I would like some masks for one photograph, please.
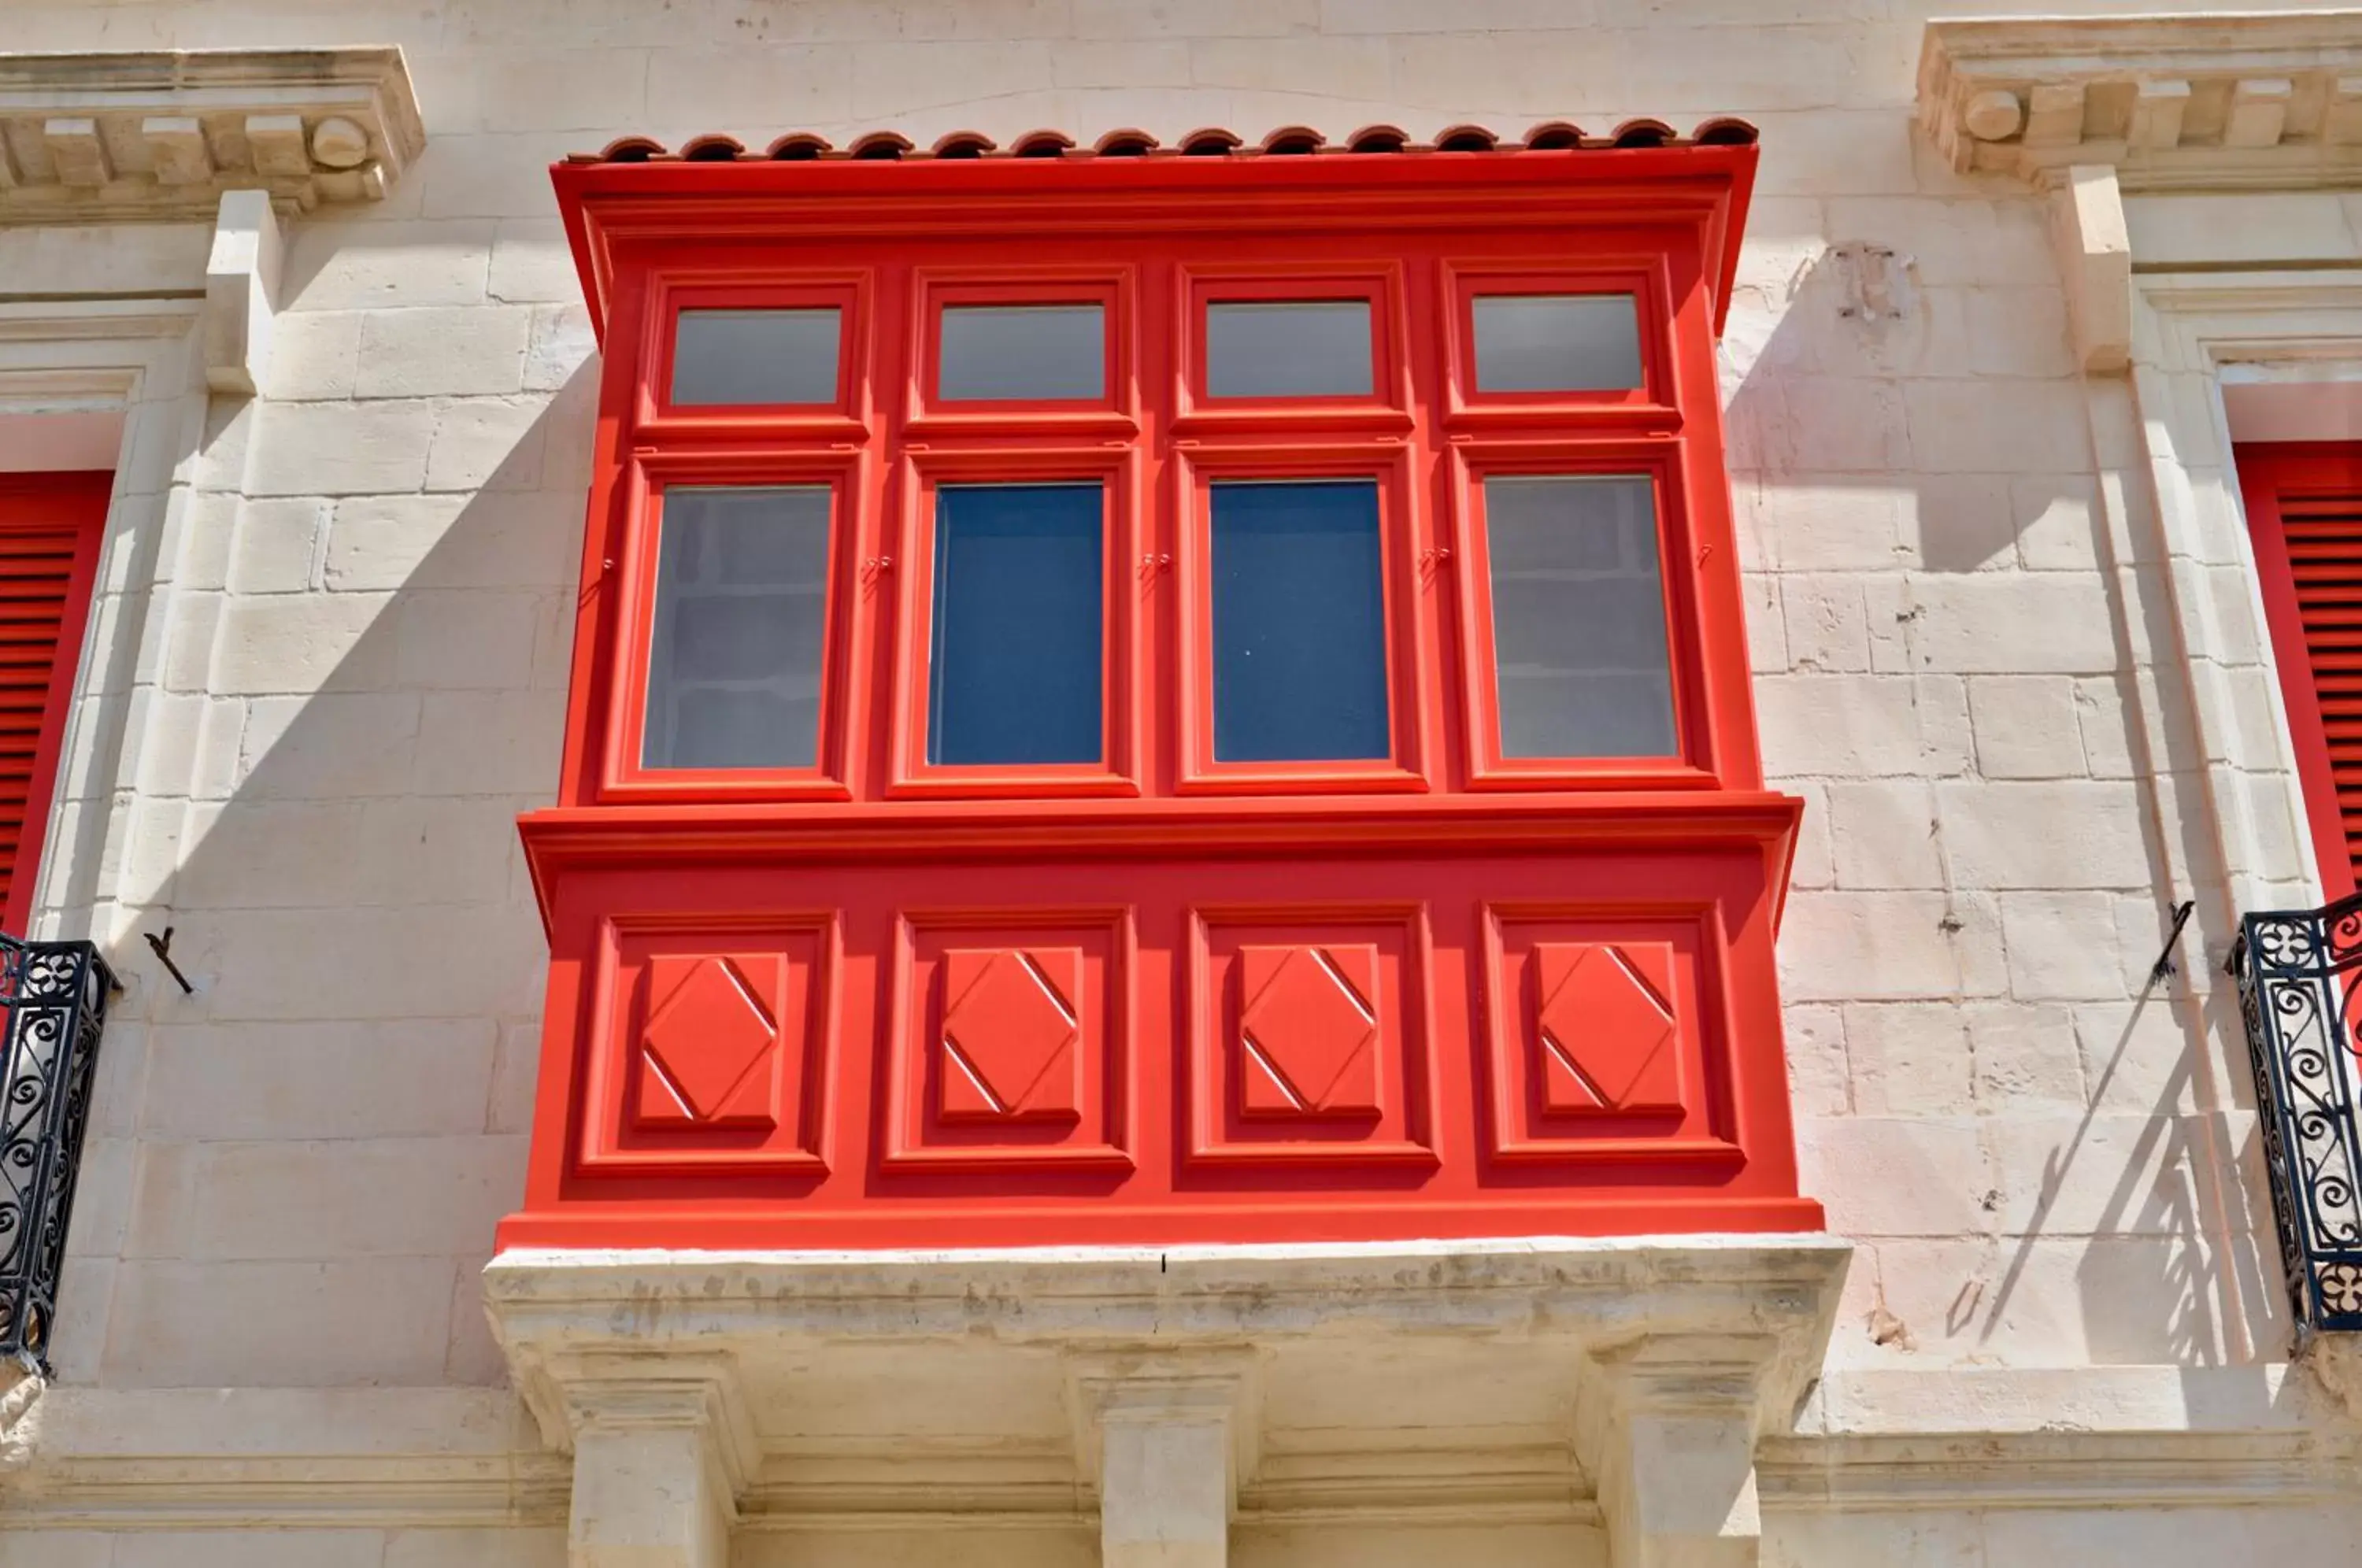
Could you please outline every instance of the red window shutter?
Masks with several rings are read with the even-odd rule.
[[[2260,587],[2325,895],[2334,900],[2354,891],[2362,877],[2362,443],[2291,443],[2242,446],[2236,459],[2257,557]]]
[[[21,936],[26,929],[56,785],[59,763],[111,482],[106,472],[57,474],[0,474],[0,930]]]

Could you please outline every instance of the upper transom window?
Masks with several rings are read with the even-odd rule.
[[[841,312],[833,306],[750,310],[686,309],[678,316],[670,401],[675,405],[792,405],[829,403],[835,399],[843,354]]]
[[[944,401],[1097,401],[1105,396],[1105,311],[1097,304],[970,304],[945,307],[940,318],[938,394]]]

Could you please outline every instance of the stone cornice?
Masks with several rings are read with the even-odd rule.
[[[2315,187],[2362,183],[2362,10],[2165,17],[2025,17],[1929,22],[1925,36],[1918,79],[1919,120],[1938,150],[1956,171],[2002,172],[2047,183],[2071,166],[2113,166],[2125,192]]]
[[[424,147],[424,130],[402,51],[390,46],[327,49],[0,53],[0,223],[83,223],[120,219],[211,218],[226,191],[263,190],[282,213],[306,211],[322,203],[379,200]]]

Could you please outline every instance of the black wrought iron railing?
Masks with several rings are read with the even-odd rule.
[[[2246,1028],[2282,1262],[2301,1332],[2362,1330],[2362,1125],[2356,1121],[2356,1087],[2362,1080],[2362,895],[2318,910],[2250,914],[2231,957]]]
[[[0,1020],[5,1020],[5,1055],[0,1055],[0,1356],[46,1374],[61,1271],[90,1105],[100,1033],[114,977],[91,943],[37,943],[0,937]]]

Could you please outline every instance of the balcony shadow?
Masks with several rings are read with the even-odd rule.
[[[2183,683],[2163,663],[2182,645],[2155,525],[2154,495],[2129,381],[2079,380],[2058,302],[2034,287],[1996,291],[2043,319],[2001,319],[1977,290],[1926,279],[1902,244],[1868,237],[1824,244],[1816,234],[1786,277],[1740,288],[1724,352],[1728,447],[1749,568],[1757,574],[1906,572],[1893,604],[1870,599],[1870,673],[1951,675],[2040,671],[2039,660],[1980,657],[1979,639],[2040,630],[2008,596],[2081,578],[2105,620],[2113,658],[2057,672],[2110,687],[2123,729],[2097,737],[2123,759],[2105,772],[2138,786],[2154,930],[2092,931],[2092,941],[2119,947],[2131,981],[2166,947],[2174,906],[2194,898],[2197,915],[2175,945],[2179,973],[2141,986],[2114,1042],[2087,1053],[2086,1107],[2070,1135],[2044,1154],[2030,1216],[2003,1244],[2007,1258],[1998,1286],[1964,1315],[1982,1346],[1995,1342],[2046,1239],[2081,1241],[2075,1286],[2097,1361],[2211,1365],[2284,1354],[2290,1331],[2256,1152],[2228,1141],[2253,1098],[2235,995],[2220,972],[2235,926],[2204,785],[2208,759]],[[1960,204],[1959,240],[1971,259],[2013,243],[2050,275],[2040,207]],[[1787,646],[1787,670],[1803,675],[1825,668],[1805,648]],[[2117,476],[2119,525],[2103,508],[2099,471]],[[2091,1213],[2093,1161],[2120,1162]],[[1991,894],[1992,889],[1955,883],[1946,857],[1948,894]],[[1766,734],[1767,766],[1780,769],[1781,735]],[[2052,1231],[2071,1192],[2072,1231]],[[1750,591],[1751,615],[1781,600]],[[2062,1027],[2058,1049],[2079,1049]],[[1955,776],[1977,778],[1965,756]]]
[[[2103,1157],[2119,1162],[2120,1171],[2092,1214],[2076,1216],[2072,1235],[2085,1243],[2074,1275],[2088,1353],[2099,1364],[2164,1364],[2203,1368],[2285,1357],[2290,1326],[2288,1309],[2270,1276],[2270,1217],[2246,1201],[2257,1189],[2241,1179],[2256,1153],[2224,1145],[2222,1121],[2191,1113],[2193,1064],[2186,1055],[2167,1071],[2130,1146],[2098,1149],[2092,1137],[2099,1107],[2108,1103],[2147,1009],[2167,1007],[2152,986],[2137,999],[2089,1088],[2091,1102],[2070,1137],[2047,1155],[2035,1204],[1982,1317],[1977,1342],[1988,1345],[1999,1331],[2035,1253],[2058,1216],[2078,1161]],[[2228,1215],[2213,1211],[2222,1202],[2236,1206]]]
[[[133,843],[134,858],[158,867],[137,929],[172,932],[171,956],[194,988],[185,995],[136,935],[124,944],[126,1043],[145,1057],[120,1069],[138,1141],[111,1281],[85,1278],[85,1292],[109,1290],[104,1379],[154,1386],[491,1385],[504,1378],[477,1286],[499,1220],[520,1206],[548,952],[514,828],[518,813],[553,801],[558,777],[598,369],[591,358],[553,392],[447,404],[480,454],[429,474],[447,491],[347,496],[320,503],[307,539],[276,536],[304,502],[247,500],[236,526],[274,533],[235,541],[231,587],[211,644],[213,713],[235,728],[200,746],[199,786],[174,845]],[[208,436],[223,438],[238,408],[217,403]],[[102,1307],[85,1297],[83,1335]]]
[[[1818,541],[1783,541],[1772,523],[1749,540],[1757,564],[1779,569],[1903,570],[1953,575],[2017,565],[2022,536],[2038,531],[2036,549],[2077,552],[2089,545],[2061,507],[2092,500],[2088,444],[2078,430],[2033,451],[2013,437],[2022,424],[2011,403],[2032,398],[2081,417],[2071,352],[2061,343],[2018,374],[1992,374],[2002,352],[1983,344],[1970,315],[1980,291],[1923,282],[1917,262],[1899,246],[1857,238],[1818,247],[1785,278],[1738,286],[1722,349],[1728,464],[1746,514],[1749,490],[1790,484],[1827,492],[1848,545],[1872,551],[1882,542],[1864,532],[1892,522],[1886,554],[1838,562]],[[1877,497],[1890,502],[1883,517],[1860,503]],[[1807,520],[1794,508],[1784,514],[1791,526]]]

